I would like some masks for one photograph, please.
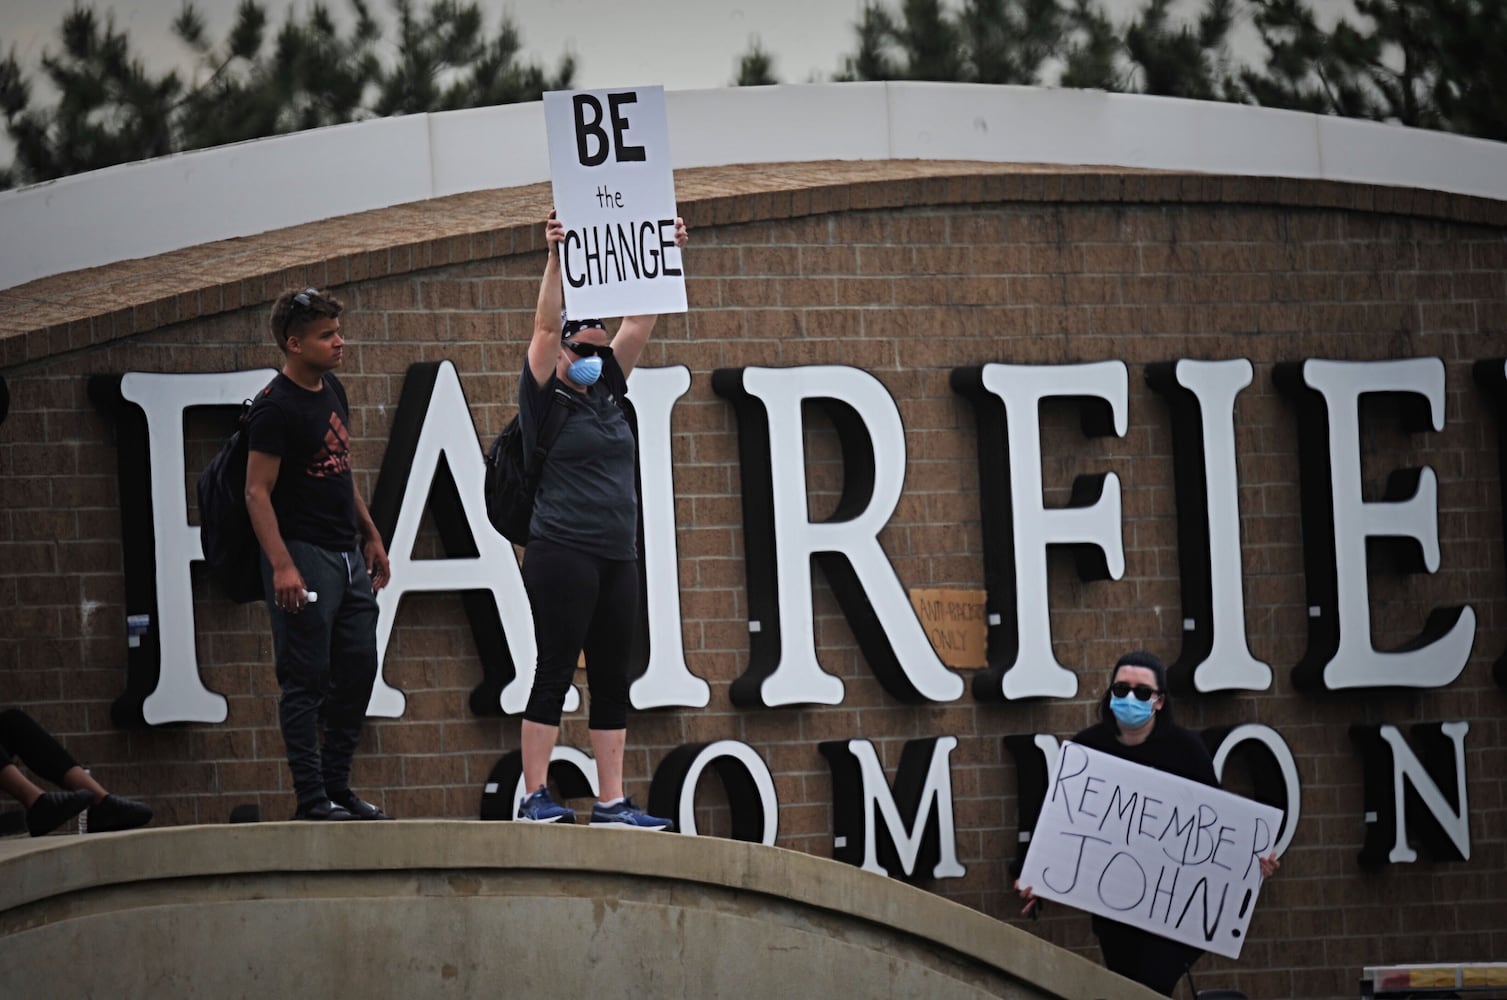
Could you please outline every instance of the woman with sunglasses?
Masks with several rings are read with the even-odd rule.
[[[1211,786],[1218,786],[1210,753],[1198,736],[1174,723],[1166,689],[1166,668],[1158,657],[1144,650],[1121,655],[1112,671],[1110,683],[1100,703],[1100,722],[1076,734],[1071,741],[1116,757]],[[1200,950],[1095,914],[1091,919],[1106,968],[1170,997],[1179,981],[1204,952]],[[1015,884],[1025,902],[1022,914],[1033,914],[1042,904],[1029,887]],[[1260,859],[1263,878],[1272,876],[1280,865],[1274,852]]]
[[[603,323],[595,318],[563,322],[560,248],[566,229],[552,211],[545,225],[548,253],[538,298],[534,329],[520,383],[519,405],[525,455],[533,453],[539,430],[552,407],[567,406],[568,414],[548,452],[537,494],[521,571],[533,612],[538,656],[534,682],[521,727],[521,755],[527,794],[516,817],[525,822],[575,822],[574,811],[553,801],[547,787],[547,771],[575,666],[584,650],[590,700],[588,726],[598,774],[599,800],[592,809],[592,825],[658,830],[670,828],[671,821],[648,816],[625,796],[622,777],[628,702],[627,657],[632,644],[639,604],[635,439],[618,401],[628,392],[626,380],[653,331],[657,315],[625,316],[610,341]],[[683,221],[676,219],[675,246],[684,247],[689,237]]]

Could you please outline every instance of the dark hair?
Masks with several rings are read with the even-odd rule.
[[[290,289],[282,293],[274,303],[269,320],[270,334],[280,350],[286,351],[286,343],[289,336],[298,334],[303,326],[317,318],[337,318],[343,311],[343,303],[332,295],[310,287],[302,289]]]
[[[1173,722],[1170,695],[1167,691],[1167,678],[1166,667],[1158,657],[1148,651],[1138,650],[1121,655],[1112,669],[1110,678],[1100,702],[1100,718],[1104,723],[1115,724],[1115,719],[1110,708],[1111,694],[1109,688],[1121,667],[1139,667],[1151,670],[1156,675],[1156,686],[1163,699],[1163,705],[1156,713],[1158,719],[1163,720],[1169,724]]]

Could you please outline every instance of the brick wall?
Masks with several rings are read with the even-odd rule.
[[[713,686],[710,707],[634,714],[626,763],[630,792],[645,799],[654,768],[675,745],[717,738],[746,740],[767,758],[780,796],[780,846],[830,857],[832,784],[817,741],[858,736],[875,742],[891,775],[908,738],[957,735],[951,767],[964,878],[927,887],[997,917],[1018,920],[1008,869],[1016,847],[1015,768],[1000,742],[1006,734],[1070,734],[1089,722],[1108,667],[1123,650],[1142,646],[1175,660],[1181,635],[1169,411],[1141,378],[1149,362],[1248,357],[1257,375],[1236,406],[1247,620],[1252,651],[1275,668],[1271,691],[1178,702],[1179,721],[1193,729],[1256,720],[1277,728],[1296,752],[1303,785],[1302,820],[1279,877],[1266,887],[1241,961],[1204,960],[1205,979],[1259,996],[1353,996],[1361,965],[1386,961],[1483,959],[1507,955],[1507,733],[1490,666],[1507,644],[1498,431],[1468,369],[1475,359],[1507,355],[1507,241],[1496,206],[1484,217],[1386,193],[1269,183],[1266,197],[1235,203],[1196,177],[1168,180],[1155,198],[1125,179],[1117,199],[1063,183],[1039,199],[1004,198],[977,181],[874,181],[762,200],[731,218],[730,201],[681,201],[692,227],[688,315],[664,317],[641,365],[688,365],[694,381],[673,414],[679,566],[687,664]],[[1113,359],[1130,365],[1130,430],[1124,439],[1084,439],[1071,410],[1043,408],[1046,502],[1065,503],[1074,475],[1113,469],[1123,482],[1126,571],[1122,582],[1080,583],[1065,557],[1050,563],[1055,655],[1082,676],[1079,699],[1044,704],[904,706],[879,688],[819,574],[815,598],[821,663],[848,686],[839,707],[735,710],[727,691],[748,660],[736,420],[709,384],[716,367],[849,363],[874,373],[896,398],[907,432],[907,492],[881,541],[906,587],[983,588],[973,414],[947,387],[952,367],[990,362],[1057,363]],[[274,270],[244,308],[179,308],[175,324],[140,324],[89,349],[47,350],[7,369],[12,414],[0,428],[0,701],[26,706],[110,786],[151,799],[163,824],[223,822],[234,804],[257,801],[268,819],[293,810],[275,714],[276,689],[263,610],[222,603],[196,582],[199,651],[206,685],[230,699],[227,723],[124,732],[111,727],[109,706],[122,689],[125,654],[119,508],[112,429],[86,398],[87,375],[135,370],[198,372],[277,364],[264,324],[266,299],[307,272]],[[1294,409],[1274,390],[1272,365],[1302,358],[1377,359],[1434,356],[1447,364],[1446,430],[1407,435],[1379,407],[1368,407],[1361,461],[1368,498],[1378,499],[1390,469],[1428,463],[1438,472],[1442,571],[1430,577],[1371,576],[1375,646],[1390,649],[1418,633],[1430,607],[1470,602],[1480,622],[1472,659],[1460,679],[1441,691],[1300,696],[1289,679],[1307,638]],[[449,358],[459,369],[481,440],[511,415],[543,256],[521,235],[518,253],[449,253],[444,264],[342,282],[356,466],[369,496],[408,364]],[[465,705],[481,670],[457,595],[405,598],[384,673],[409,698],[404,718],[370,723],[356,764],[356,785],[400,816],[475,817],[482,783],[501,754],[518,746],[518,720],[473,718]],[[1473,859],[1361,873],[1361,763],[1346,734],[1348,724],[1466,719]],[[829,512],[842,485],[835,434],[813,413],[807,456],[814,516]],[[1032,929],[1053,941],[1095,955],[1086,917],[1055,908]],[[226,414],[194,411],[187,423],[192,472],[227,428]],[[699,800],[707,832],[729,830],[720,787],[703,781]],[[584,712],[566,719],[561,742],[587,748]],[[438,550],[431,524],[420,544]]]

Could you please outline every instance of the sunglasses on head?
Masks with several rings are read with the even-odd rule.
[[[1148,701],[1160,693],[1157,689],[1145,684],[1137,684],[1133,685],[1127,682],[1120,681],[1112,684],[1110,690],[1114,697],[1123,698],[1133,693],[1139,701]]]
[[[295,312],[307,313],[313,311],[313,298],[320,297],[318,290],[310,287],[294,295],[291,299],[282,330],[285,340],[294,317]]]
[[[612,354],[612,347],[582,341],[564,340],[561,345],[574,353],[579,357],[601,356],[605,358]]]

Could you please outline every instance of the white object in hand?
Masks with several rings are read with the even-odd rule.
[[[309,591],[305,590],[303,595],[307,604],[317,603],[318,599],[318,593],[314,591]]]

